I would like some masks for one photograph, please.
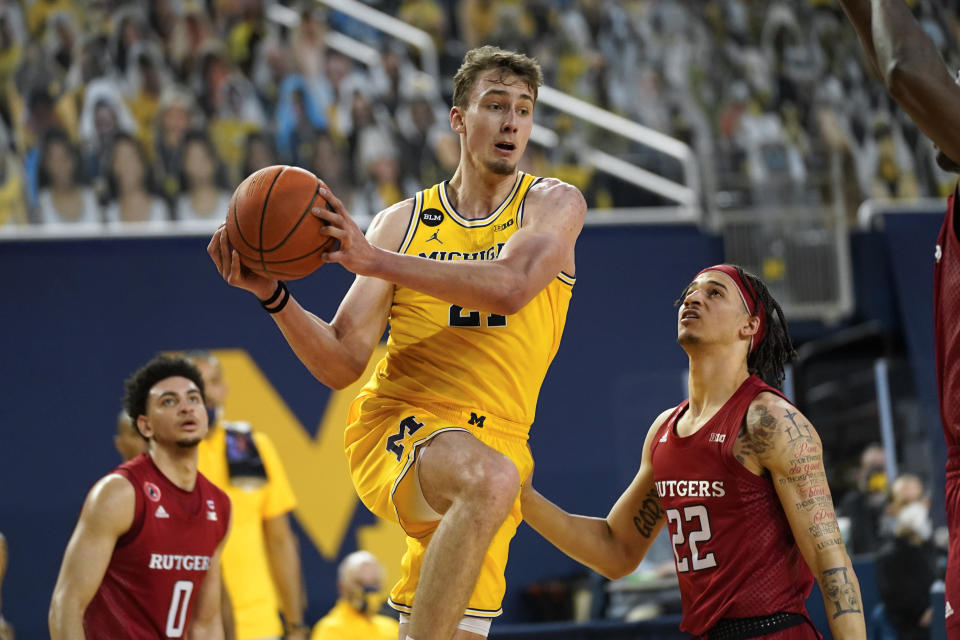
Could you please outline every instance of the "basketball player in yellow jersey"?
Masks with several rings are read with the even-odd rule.
[[[227,283],[253,292],[271,314],[298,357],[321,382],[333,388],[344,388],[360,376],[390,319],[388,352],[353,405],[344,440],[351,473],[360,498],[377,515],[398,522],[409,536],[402,577],[390,594],[390,603],[401,612],[400,640],[464,640],[487,637],[491,618],[500,614],[508,545],[521,519],[518,491],[533,467],[526,441],[542,380],[560,342],[575,272],[574,247],[587,210],[580,191],[555,179],[530,177],[516,169],[528,140],[541,74],[538,63],[523,55],[484,46],[469,52],[455,78],[450,124],[461,140],[461,162],[451,179],[379,213],[365,237],[341,203],[325,186],[320,191],[334,211],[319,206],[313,213],[330,223],[324,232],[340,241],[340,249],[326,255],[358,276],[329,324],[301,308],[281,283],[252,274],[241,266],[221,229],[207,249]]]

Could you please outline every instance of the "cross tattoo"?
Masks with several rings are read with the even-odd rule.
[[[795,418],[798,412],[792,412],[787,409],[785,417],[790,420],[792,426],[786,427],[786,432],[789,438],[789,442],[794,442],[799,439],[808,439],[811,437],[810,432],[810,426],[807,424],[798,424]]]

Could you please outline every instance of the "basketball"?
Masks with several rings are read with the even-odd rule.
[[[337,240],[323,234],[321,229],[329,223],[312,215],[312,209],[329,205],[318,193],[321,182],[314,174],[301,168],[284,165],[275,165],[258,170],[241,182],[232,195],[226,222],[226,231],[229,242],[238,253],[242,264],[258,274],[282,280],[291,280],[307,276],[323,264],[323,254],[339,245]]]

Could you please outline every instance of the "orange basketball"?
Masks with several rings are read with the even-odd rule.
[[[338,247],[338,241],[321,233],[327,222],[312,215],[312,208],[328,206],[318,192],[321,182],[314,174],[301,168],[284,165],[274,165],[257,171],[246,178],[233,193],[226,223],[228,241],[238,253],[244,266],[261,275],[282,280],[290,280],[305,277],[321,266],[323,253]]]

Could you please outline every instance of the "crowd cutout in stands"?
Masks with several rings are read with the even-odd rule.
[[[295,0],[152,0],[148,4],[115,0],[7,0],[0,9],[0,226],[39,224],[90,225],[222,218],[224,195],[253,169],[277,162],[307,167],[327,181],[361,223],[381,208],[449,175],[457,163],[457,140],[446,123],[450,88],[416,70],[416,51],[343,14]],[[857,42],[834,3],[812,0],[751,3],[744,0],[625,1],[575,0],[372,0],[368,4],[429,32],[440,54],[442,76],[449,77],[467,48],[486,43],[527,52],[543,64],[547,84],[691,144],[701,166],[706,192],[715,206],[816,205],[842,198],[851,217],[862,199],[942,196],[953,180],[935,165],[932,145],[871,80]],[[595,171],[585,160],[583,150],[596,147],[679,181],[681,167],[618,136],[548,109],[539,109],[541,122],[560,133],[560,144],[550,150],[532,145],[524,170],[556,176],[580,187],[593,208],[663,204],[658,198]],[[960,63],[955,44],[960,22],[943,0],[913,0],[912,8],[951,68]],[[344,33],[379,50],[379,64],[368,68],[325,44],[328,28]]]

